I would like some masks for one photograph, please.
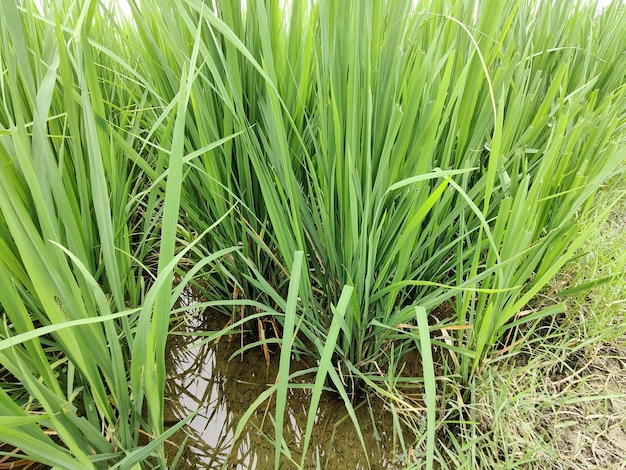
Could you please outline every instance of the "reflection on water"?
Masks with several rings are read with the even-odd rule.
[[[273,469],[274,448],[267,436],[273,436],[274,399],[260,406],[237,442],[233,442],[234,433],[241,417],[252,403],[276,378],[278,366],[278,354],[273,353],[268,371],[262,351],[258,348],[237,356],[229,362],[229,358],[240,347],[239,336],[230,341],[225,336],[220,342],[191,347],[202,338],[195,336],[172,335],[169,342],[168,373],[165,414],[166,424],[171,425],[199,408],[199,414],[173,440],[178,446],[187,435],[187,445],[176,469],[216,468]],[[328,392],[322,396],[307,457],[307,468],[342,468],[356,469],[369,467],[354,428],[340,399]],[[391,418],[378,403],[363,403],[357,410],[357,415],[366,444],[371,468],[395,468],[393,452],[395,438]],[[308,415],[309,392],[302,389],[291,389],[288,394],[283,435],[294,461],[300,462],[300,449]],[[226,322],[223,316],[214,313],[214,318],[206,323],[196,319],[187,319],[180,331],[194,332],[221,329]],[[280,468],[298,468],[284,456]],[[311,366],[293,361],[291,371]],[[177,450],[175,446],[168,446],[172,458]]]

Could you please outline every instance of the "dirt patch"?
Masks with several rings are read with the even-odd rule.
[[[567,377],[551,384],[555,392],[555,397],[563,397],[562,404],[553,414],[556,431],[554,444],[564,462],[572,469],[594,468],[611,469],[626,469],[626,344],[623,338],[620,345],[602,345],[585,358],[581,358],[576,365],[577,369]]]
[[[611,344],[601,343],[593,347],[584,348],[560,358],[557,351],[542,351],[524,365],[512,360],[508,364],[500,364],[477,390],[479,398],[477,407],[481,431],[504,452],[494,458],[508,469],[512,463],[515,468],[546,468],[574,470],[593,469],[626,470],[626,336]],[[527,462],[515,467],[515,462]]]

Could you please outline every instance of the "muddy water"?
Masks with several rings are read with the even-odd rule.
[[[172,335],[169,344],[165,418],[167,424],[171,425],[195,410],[200,410],[196,417],[180,432],[175,436],[167,447],[168,454],[173,458],[185,437],[188,441],[176,469],[220,468],[239,469],[274,469],[274,448],[266,436],[273,436],[274,401],[261,405],[237,442],[233,442],[234,433],[240,419],[252,403],[276,378],[278,366],[278,352],[272,353],[269,369],[262,351],[258,348],[228,360],[240,346],[240,336],[232,338],[223,337],[220,341],[193,348],[200,340],[193,332],[221,329],[226,322],[225,317],[215,313],[208,322],[189,317],[178,330],[193,333],[189,336]],[[317,415],[305,468],[384,469],[402,467],[394,454],[398,441],[393,429],[391,414],[384,410],[380,402],[366,401],[357,406],[357,416],[367,449],[367,458],[344,406],[336,395],[329,393],[323,395]],[[309,391],[292,388],[288,393],[284,427],[284,438],[295,461],[299,462],[308,413]],[[298,468],[291,461],[283,457],[280,468]],[[291,371],[311,366],[294,360]]]

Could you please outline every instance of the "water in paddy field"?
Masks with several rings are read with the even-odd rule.
[[[185,437],[189,438],[176,469],[218,468],[241,469],[274,469],[274,447],[267,437],[273,437],[274,396],[259,407],[237,443],[233,442],[234,433],[241,417],[257,397],[271,384],[275,383],[280,353],[272,352],[269,369],[260,347],[228,360],[241,345],[240,336],[222,337],[219,341],[193,348],[202,338],[192,334],[201,331],[215,331],[224,327],[228,319],[220,314],[209,314],[213,317],[206,321],[189,315],[178,330],[188,332],[192,335],[171,335],[168,345],[168,371],[166,387],[165,421],[170,426],[195,410],[200,410],[196,417],[170,440],[165,450],[172,459]],[[353,425],[340,398],[334,394],[324,392],[321,398],[305,468],[322,468],[367,469],[368,464]],[[371,469],[402,468],[392,449],[400,447],[393,430],[391,413],[383,409],[379,400],[372,400],[371,406],[366,401],[357,407],[356,413],[365,441]],[[299,463],[308,413],[310,391],[292,388],[288,393],[283,434],[294,460]],[[280,468],[285,469],[298,467],[282,456]],[[294,361],[290,371],[307,368],[312,365]],[[314,382],[312,376],[302,381]]]

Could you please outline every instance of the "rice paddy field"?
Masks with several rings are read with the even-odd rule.
[[[623,1],[499,0],[130,0],[127,8],[98,0],[4,0],[0,6],[0,469],[333,468],[491,468],[626,469],[626,178],[626,9]]]

